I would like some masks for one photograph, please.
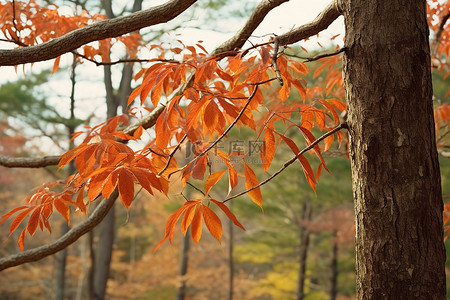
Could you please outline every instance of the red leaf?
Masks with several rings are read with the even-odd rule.
[[[122,202],[127,209],[129,208],[133,200],[134,196],[134,182],[132,174],[125,170],[122,170],[119,174],[118,178],[119,180],[118,185],[119,191],[119,195]]]
[[[37,228],[39,220],[41,209],[42,208],[36,208],[31,215],[28,222],[27,229],[30,235],[33,236]]]

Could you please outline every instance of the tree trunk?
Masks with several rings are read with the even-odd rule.
[[[57,259],[56,276],[56,281],[55,300],[63,300],[65,293],[65,277],[66,263],[68,250],[69,249],[65,248],[56,255]],[[71,74],[71,84],[70,107],[70,123],[66,125],[68,132],[68,138],[70,141],[68,150],[74,149],[74,144],[71,138],[75,131],[75,97],[76,75],[76,71],[77,61],[74,55],[73,60]],[[68,176],[76,173],[75,161],[71,161],[68,166]],[[69,231],[69,226],[64,220],[61,229],[61,236],[65,234]]]
[[[303,300],[305,297],[304,289],[306,276],[306,267],[308,248],[309,250],[310,233],[309,229],[301,222],[303,222],[311,219],[311,205],[309,201],[305,201],[303,205],[302,212],[301,221],[299,225],[300,248],[299,249],[299,265],[297,289],[297,300]]]
[[[229,269],[229,285],[228,296],[228,300],[232,300],[233,299],[234,287],[234,269],[233,250],[234,244],[233,235],[233,231],[234,225],[232,221],[228,219],[228,228],[229,238],[228,251],[229,259],[228,257]],[[231,201],[229,204],[229,208],[231,209],[232,203]]]
[[[190,237],[189,233],[189,229],[183,238],[182,247],[180,255],[180,259],[179,272],[180,281],[176,296],[176,300],[184,300],[186,296],[186,277],[188,264],[189,242]]]
[[[350,140],[350,150],[356,223],[356,249],[357,299],[445,299],[445,282],[442,214],[443,208],[439,166],[436,148],[433,116],[430,55],[425,0],[414,1],[404,0],[350,0],[341,2],[346,26],[346,34],[344,64],[344,79],[348,104],[348,121]]]
[[[337,297],[337,291],[338,271],[338,250],[337,235],[337,231],[336,229],[333,233],[333,246],[332,250],[331,271],[331,281],[330,296],[330,300],[335,300]]]

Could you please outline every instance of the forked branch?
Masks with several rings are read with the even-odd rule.
[[[302,155],[306,152],[312,149],[319,143],[327,137],[347,127],[347,123],[342,123],[337,126],[317,139],[313,142],[303,149],[296,155],[288,161],[284,163],[284,165],[277,171],[269,177],[255,186],[242,192],[235,195],[229,197],[224,200],[223,203],[244,195],[253,190],[260,187],[273,179],[282,172],[288,167],[292,164]]]

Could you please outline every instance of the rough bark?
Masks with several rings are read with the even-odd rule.
[[[356,249],[357,299],[445,299],[445,254],[443,242],[442,212],[443,208],[439,165],[435,141],[432,98],[430,54],[425,0],[416,1],[400,0],[350,0],[341,2],[346,26],[344,66],[344,79],[348,104],[348,121],[350,140],[350,150],[356,221]]]

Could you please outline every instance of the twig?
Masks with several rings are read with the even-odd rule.
[[[174,150],[170,153],[168,160],[165,166],[158,174],[158,176],[161,176],[167,169],[170,164],[171,161],[176,152],[180,147],[181,145],[187,137],[187,134],[185,134],[181,140],[177,145]]]
[[[224,203],[231,200],[246,194],[251,191],[267,183],[273,179],[275,177],[281,173],[289,166],[294,163],[297,159],[307,151],[308,151],[315,147],[316,145],[327,137],[341,130],[342,129],[347,128],[347,124],[345,123],[341,123],[333,129],[323,135],[317,139],[309,145],[302,150],[296,155],[288,161],[284,163],[284,165],[277,171],[269,177],[255,186],[242,192],[227,198],[226,199],[222,201]]]
[[[274,50],[272,58],[272,62],[276,75],[277,78],[281,86],[283,86],[283,80],[281,76],[281,73],[278,66],[277,62],[279,45],[279,42],[276,38],[274,41]]]
[[[342,49],[338,49],[338,50],[331,53],[326,53],[322,54],[309,58],[305,59],[304,62],[310,62],[315,61],[320,59],[337,55],[345,51],[345,47],[340,48]]]

